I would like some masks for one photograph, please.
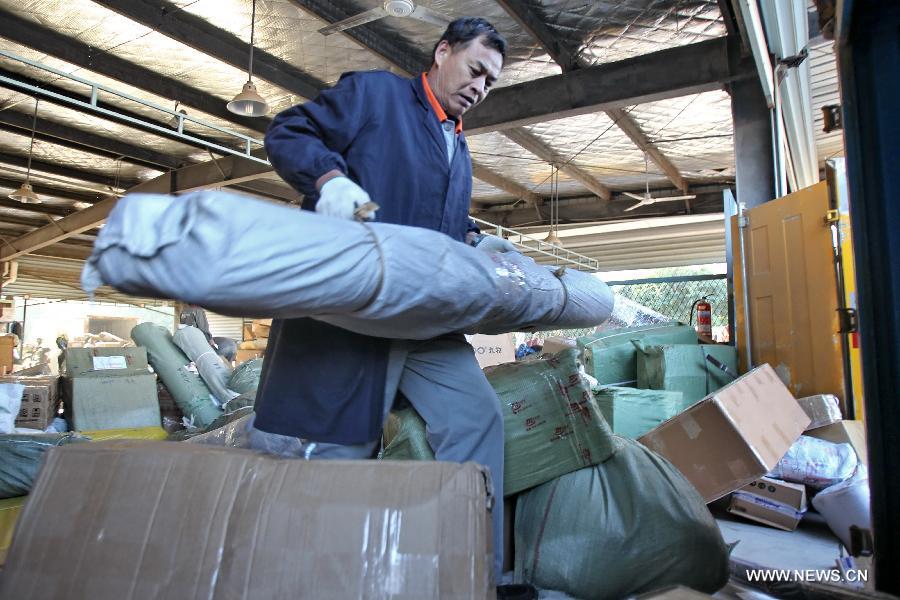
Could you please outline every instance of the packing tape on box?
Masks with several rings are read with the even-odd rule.
[[[693,440],[697,438],[702,432],[702,428],[693,417],[688,414],[683,414],[680,421],[683,429],[690,439]]]
[[[734,476],[737,479],[743,480],[748,478],[752,479],[759,475],[754,475],[755,472],[748,468],[745,462],[741,458],[726,462],[729,470]]]

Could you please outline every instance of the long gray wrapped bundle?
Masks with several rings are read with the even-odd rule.
[[[614,295],[598,277],[570,269],[553,271],[518,253],[493,254],[477,250],[440,233],[421,228],[384,224],[361,224],[222,192],[196,192],[179,197],[133,194],[120,200],[110,215],[82,275],[82,285],[89,293],[106,283],[128,294],[184,300],[227,315],[262,317],[312,317],[358,333],[388,338],[425,339],[452,332],[497,334],[510,331],[591,327],[610,317]]]
[[[240,394],[227,390],[227,383],[231,374],[231,369],[226,366],[207,340],[204,334],[198,328],[189,326],[179,329],[173,336],[173,341],[195,364],[200,376],[212,393],[219,406],[223,406],[227,401]]]
[[[137,345],[146,347],[148,360],[172,396],[179,409],[198,427],[206,427],[223,413],[216,405],[209,388],[199,376],[188,369],[190,361],[175,344],[170,333],[163,327],[149,322],[140,324],[132,329],[131,336]]]

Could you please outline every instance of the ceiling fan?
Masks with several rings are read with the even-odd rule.
[[[645,190],[644,194],[640,195],[628,192],[623,192],[623,194],[639,201],[638,203],[628,208],[624,209],[624,213],[630,211],[642,206],[652,205],[659,202],[678,201],[683,201],[693,199],[697,195],[687,195],[664,197],[657,198],[651,197],[649,190],[649,178],[647,156],[645,152]]]
[[[389,16],[398,17],[406,17],[445,27],[452,21],[450,17],[426,7],[415,4],[412,0],[385,0],[380,6],[340,21],[331,24],[319,30],[322,35],[326,36],[379,19]]]

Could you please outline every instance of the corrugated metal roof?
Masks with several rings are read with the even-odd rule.
[[[628,269],[673,267],[725,262],[725,237],[724,216],[720,214],[707,214],[634,220],[599,225],[575,226],[560,229],[558,234],[564,248],[599,261],[601,271],[615,271]],[[541,264],[556,264],[556,259],[534,252],[525,252]],[[531,234],[541,239],[545,236],[538,234]]]

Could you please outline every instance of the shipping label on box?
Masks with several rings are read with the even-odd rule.
[[[771,367],[765,364],[749,372],[641,437],[639,441],[674,464],[697,489],[707,502],[711,502],[752,482],[770,471],[805,430],[810,420]]]
[[[59,399],[58,377],[52,376],[9,376],[0,378],[0,383],[17,383],[25,386],[22,398],[20,409],[15,421],[15,427],[45,430],[55,416],[59,406]]]
[[[489,335],[475,334],[477,335],[466,336],[467,340],[474,348],[476,359],[482,369],[490,366],[507,363],[515,361],[515,348],[512,334]]]
[[[146,374],[148,370],[148,363],[146,349],[142,347],[116,347],[114,348],[71,348],[65,351],[66,376],[71,377],[102,377],[110,374],[121,375],[126,373],[131,374]]]
[[[807,508],[805,485],[790,483],[767,477],[763,477],[736,491],[732,497],[729,512],[758,522],[789,531],[795,530]]]

